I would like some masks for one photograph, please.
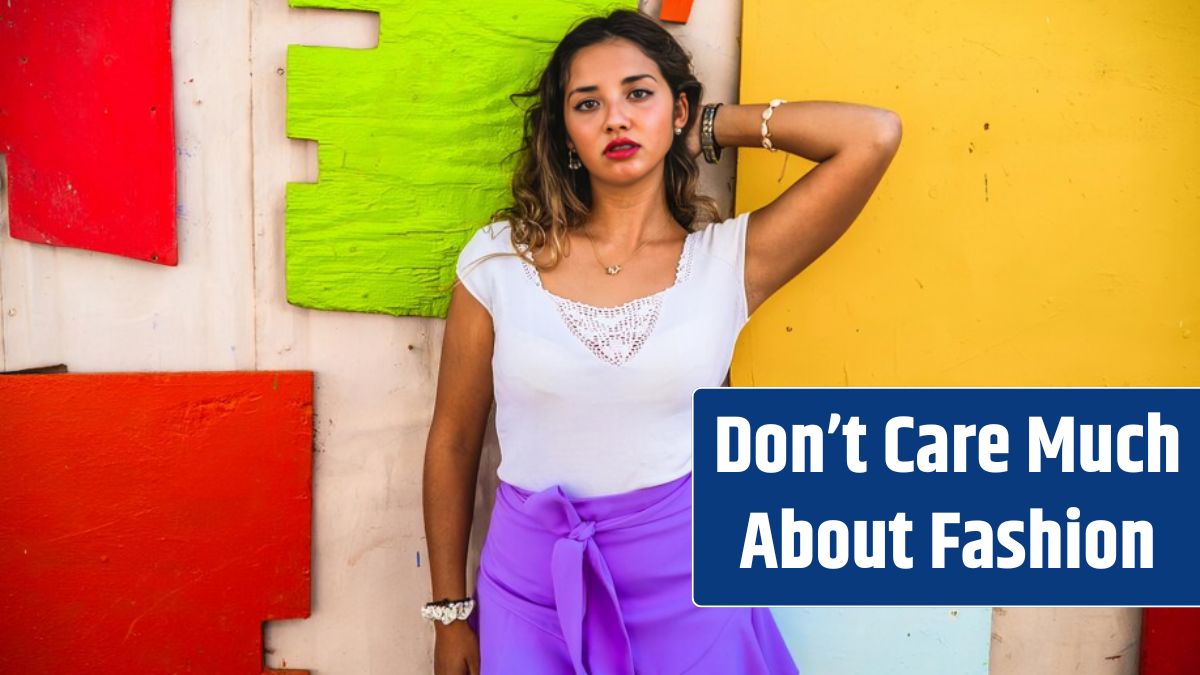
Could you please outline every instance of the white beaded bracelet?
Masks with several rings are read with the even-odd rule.
[[[770,139],[770,135],[767,122],[771,119],[775,108],[787,101],[780,99],[772,99],[769,104],[768,108],[763,111],[761,124],[762,146],[773,153],[777,150],[773,145]]]
[[[444,624],[449,624],[456,620],[465,620],[473,610],[475,602],[471,597],[458,601],[446,603],[430,603],[423,606],[421,612],[422,618],[438,621]]]

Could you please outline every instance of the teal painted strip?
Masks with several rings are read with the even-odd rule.
[[[445,317],[454,262],[463,244],[508,198],[512,165],[500,161],[520,144],[521,112],[506,97],[526,86],[541,70],[557,42],[578,19],[616,7],[637,8],[636,0],[496,0],[484,3],[449,3],[426,0],[291,0],[290,5],[380,12],[379,46],[369,51],[289,45],[287,133],[291,137],[317,140],[320,178],[317,184],[290,183],[287,187],[285,247],[288,302],[312,308]]]
[[[991,608],[776,608],[771,610],[803,675],[987,675],[991,640]]]

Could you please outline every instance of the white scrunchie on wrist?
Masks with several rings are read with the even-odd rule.
[[[444,624],[449,624],[456,620],[465,620],[473,610],[475,602],[471,597],[463,600],[447,603],[429,603],[422,607],[421,614],[423,618],[438,621]]]

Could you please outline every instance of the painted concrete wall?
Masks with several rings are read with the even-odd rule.
[[[773,612],[802,673],[818,675],[950,675],[985,674],[989,672],[989,652],[992,611],[988,608],[776,608]]]
[[[906,140],[885,186],[848,239],[756,316],[736,356],[735,377],[740,383],[974,383],[988,373],[1010,373],[1008,383],[1195,384],[1195,370],[1169,378],[1166,363],[1195,362],[1195,299],[1183,289],[1198,288],[1178,219],[1195,207],[1194,188],[1181,183],[1197,130],[1183,124],[1176,98],[1198,99],[1177,74],[1149,64],[1174,58],[1173,45],[1196,46],[1174,32],[1181,19],[1164,13],[1134,18],[1077,16],[1079,48],[1096,62],[1059,61],[1052,107],[1022,108],[990,88],[964,88],[983,68],[990,84],[1012,82],[1014,65],[1029,79],[1040,70],[1034,55],[1004,60],[984,47],[950,39],[897,6],[884,22],[858,5],[806,5],[821,16],[776,21],[781,42],[771,60],[787,55],[806,77],[804,89],[740,87],[748,98],[827,96],[874,103],[902,111]],[[323,675],[428,672],[433,632],[416,611],[428,598],[420,498],[421,463],[432,407],[443,321],[436,319],[312,311],[285,302],[283,242],[285,184],[318,178],[314,145],[286,138],[285,128],[287,43],[372,47],[380,27],[374,14],[289,9],[285,0],[176,0],[173,19],[180,265],[171,269],[85,251],[49,248],[10,239],[0,205],[0,367],[8,371],[65,362],[73,371],[302,369],[316,371],[313,543],[313,616],[266,625],[269,666],[313,669]],[[996,613],[991,661],[995,673],[1130,672],[1127,659],[1104,659],[1137,642],[1135,610],[1028,610]],[[739,3],[697,2],[689,26],[672,29],[691,51],[712,99],[737,100]],[[740,166],[739,205],[754,206],[775,190],[780,166],[747,161]],[[818,653],[845,653],[856,644],[847,633],[821,638],[778,610],[792,645]],[[494,484],[495,436],[490,428],[480,486],[474,550],[477,554]],[[1063,259],[1067,241],[1082,241],[1081,252],[1105,262],[1081,278],[1078,267],[1039,277]],[[1004,54],[1003,48],[966,28],[997,23],[944,6],[959,33]],[[708,192],[731,205],[733,161],[704,177]],[[977,205],[983,177],[966,184],[964,163],[989,157],[989,201]],[[921,263],[925,297],[899,283],[901,257]],[[1008,252],[1023,242],[1027,258],[979,257],[962,248],[973,239]],[[861,66],[882,57],[903,65],[905,78],[886,82]],[[945,39],[936,60],[911,46],[914,37]],[[1102,42],[1127,56],[1102,75]],[[986,105],[1013,118],[989,115],[992,131],[976,128]],[[988,145],[998,132],[1017,126],[1026,134]],[[914,307],[914,316],[880,305],[881,298]],[[962,299],[993,301],[964,315]],[[1107,252],[1123,231],[1125,259]],[[1109,116],[1087,117],[1080,111],[1103,105]],[[938,71],[938,64],[958,59],[963,70]],[[852,33],[867,20],[890,28]],[[797,178],[805,163],[792,159],[788,176]],[[1020,166],[1038,166],[1034,178],[1021,178]],[[1128,310],[1113,321],[1100,323],[1109,310]],[[850,20],[835,36],[832,18]],[[1125,40],[1122,26],[1143,31]],[[1030,216],[1028,197],[1041,207]]]
[[[1200,86],[1190,65],[1197,50],[1197,10],[1177,3],[1019,3],[993,7],[939,3],[788,2],[784,0],[745,0],[742,100],[801,99],[852,100],[896,110],[904,121],[904,141],[883,182],[852,229],[829,253],[760,308],[742,336],[734,365],[734,384],[842,386],[1151,386],[1200,384],[1200,345],[1192,335],[1200,318],[1200,244],[1195,115]],[[997,609],[992,630],[992,674],[1085,672],[1100,675],[1137,672],[1138,609]],[[813,166],[806,160],[753,150],[740,154],[737,202],[739,211],[763,205]],[[881,656],[910,643],[908,631],[898,635],[885,628],[862,647]],[[832,664],[815,672],[837,672]]]

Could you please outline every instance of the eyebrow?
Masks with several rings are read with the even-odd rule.
[[[568,100],[573,94],[580,93],[598,91],[598,85],[589,85],[576,88],[567,93]],[[649,74],[641,74],[625,77],[621,82],[622,85],[644,78],[649,78],[657,82],[656,78]]]

